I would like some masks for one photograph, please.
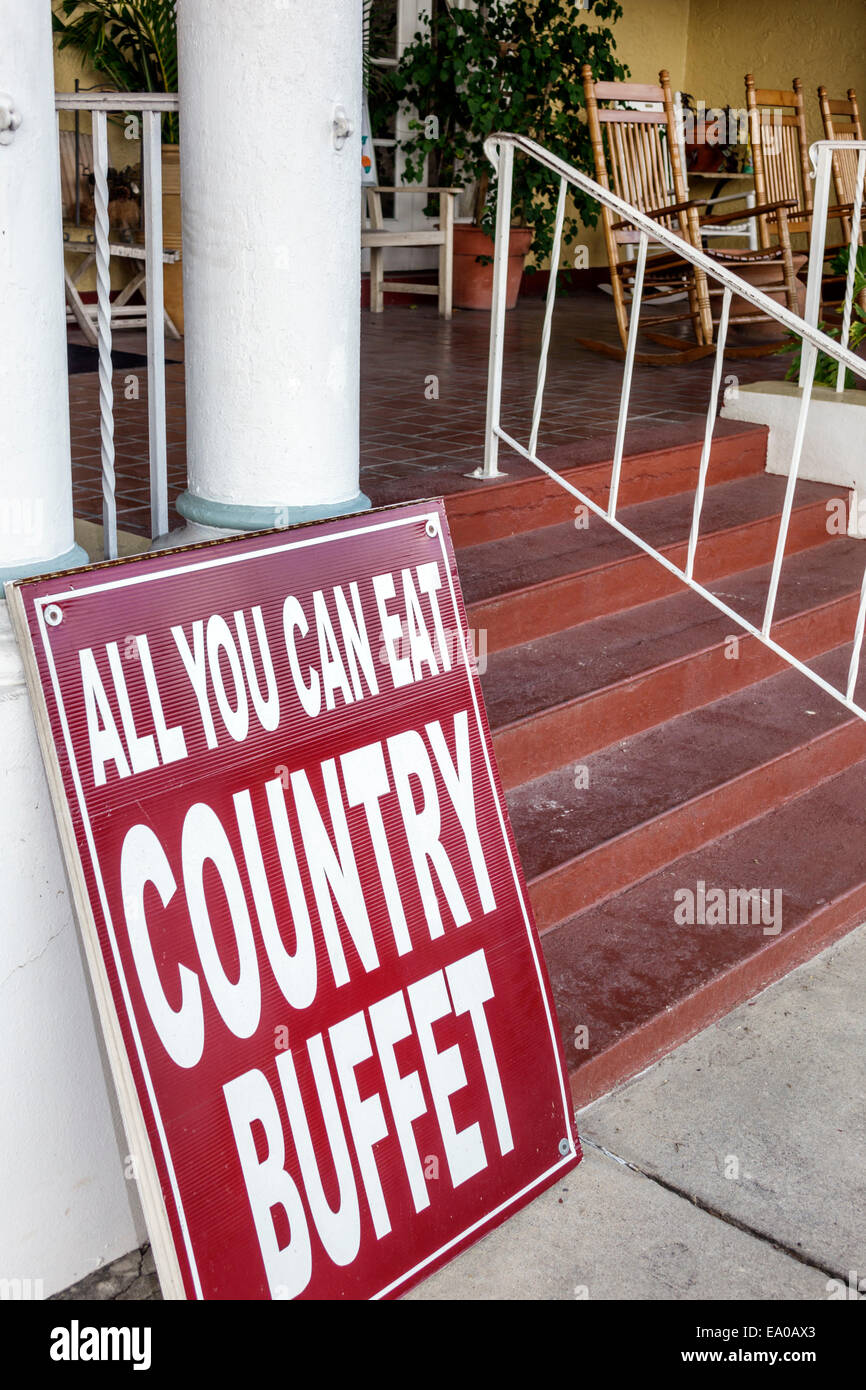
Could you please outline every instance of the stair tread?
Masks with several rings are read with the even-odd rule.
[[[525,873],[530,881],[657,818],[815,740],[855,718],[843,706],[796,671],[786,670],[695,710],[689,711],[582,758],[573,756],[559,768],[510,790],[507,797],[510,817]],[[850,645],[829,651],[808,664],[829,682],[844,686],[851,650]],[[586,769],[586,786],[576,782],[575,765],[579,763]],[[865,676],[857,693],[862,699]],[[749,807],[743,807],[743,820],[749,816]]]
[[[588,527],[579,530],[569,521],[460,549],[458,563],[464,601],[470,605],[503,596],[518,589],[580,573],[607,564],[639,557],[641,553],[628,539],[591,513]],[[780,514],[787,479],[765,473],[709,487],[705,495],[697,557],[700,564],[701,542],[711,535]],[[659,550],[688,540],[695,494],[691,491],[623,508],[618,512],[619,520]],[[795,503],[797,508],[820,503],[840,494],[840,489],[822,484],[805,482],[798,485]]]
[[[725,641],[727,635],[740,631],[729,618],[690,590],[567,628],[559,632],[490,655],[482,680],[490,726],[496,730],[653,670]],[[774,632],[780,620],[819,609],[823,605],[859,591],[865,556],[859,541],[840,537],[829,543],[786,557],[782,569],[775,612]],[[756,626],[761,623],[771,568],[765,565],[709,583],[706,587]]]
[[[864,909],[857,892],[866,882],[866,759],[746,825],[683,857],[609,899],[583,910],[544,936],[543,944],[570,1070],[601,1054],[631,1033],[688,1000],[733,969],[777,949],[788,950],[785,939],[819,914],[845,913],[848,896],[852,915]],[[676,891],[687,888],[695,893],[699,881],[711,887],[781,890],[782,924],[778,936],[764,934],[762,924],[693,925],[675,922]],[[589,1028],[589,1048],[575,1048],[574,1029],[579,1023]]]
[[[455,477],[454,472],[430,474],[432,491],[446,495],[449,524],[456,549],[482,541],[506,537],[569,518],[573,511],[573,500],[555,481],[503,446],[499,461],[505,475],[479,485],[477,478]],[[702,428],[694,418],[684,421],[630,422],[626,437],[620,492],[621,505],[672,495],[694,486],[702,442]],[[572,439],[543,448],[544,461],[558,474],[564,476],[599,501],[607,496],[615,441],[613,433],[582,439]],[[717,419],[715,428],[712,468],[716,481],[763,474],[766,460],[767,426]],[[400,499],[381,494],[381,486],[377,491],[376,503]]]

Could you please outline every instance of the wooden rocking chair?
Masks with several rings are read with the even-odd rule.
[[[802,234],[811,239],[813,208],[812,186],[802,82],[795,77],[791,91],[756,88],[752,74],[746,74],[745,83],[756,192],[758,204],[772,200],[794,200],[794,209],[786,216],[790,235]],[[829,207],[826,217],[850,228],[851,203]],[[770,211],[759,223],[759,234],[762,246],[769,246],[775,215]],[[822,288],[841,282],[845,277],[825,273],[822,277]],[[832,258],[846,241],[840,240],[825,250],[825,260]],[[836,197],[840,190],[837,182]]]
[[[595,81],[589,64],[583,66],[582,75],[597,182],[652,217],[691,245],[697,233],[697,211],[688,204],[677,142],[667,140],[674,123],[673,98],[669,81],[661,86]],[[686,261],[664,248],[647,256],[643,294],[644,304],[671,300],[686,291],[689,311],[651,319],[655,325],[689,321],[693,330],[693,343],[677,340],[676,349],[660,353],[636,352],[636,362],[658,364],[695,360],[712,352],[712,326],[706,278]],[[621,361],[627,348],[630,302],[636,264],[632,255],[641,234],[632,226],[618,220],[606,205],[600,207],[621,348],[599,340],[579,339],[583,346]],[[651,103],[654,109],[628,109],[628,103]],[[621,250],[632,253],[627,259],[621,259]]]
[[[588,64],[582,72],[597,181],[678,235],[691,246],[734,269],[756,261],[778,264],[778,280],[765,288],[769,294],[783,294],[789,307],[795,310],[797,290],[783,203],[761,205],[701,219],[700,210],[708,201],[688,199],[669,72],[659,73],[659,86],[594,81]],[[709,287],[705,273],[667,249],[648,258],[644,284],[644,303],[669,301],[684,289],[689,301],[689,312],[651,318],[643,328],[643,335],[667,350],[663,353],[636,353],[636,361],[656,365],[692,361],[713,351],[714,318],[711,301],[724,292]],[[635,247],[640,233],[602,205],[602,218],[621,348],[594,340],[580,340],[583,346],[620,359],[624,356],[628,335],[628,312],[635,268],[634,260],[620,260],[621,248]],[[701,227],[719,228],[771,213],[776,217],[779,246],[765,245],[754,251],[737,248],[703,248]],[[776,350],[777,342],[729,348],[730,355],[752,357]],[[693,342],[659,330],[659,326],[683,321],[691,325]],[[744,311],[731,317],[731,324],[753,323],[765,317],[759,312]],[[641,103],[645,110],[630,109],[626,103]]]

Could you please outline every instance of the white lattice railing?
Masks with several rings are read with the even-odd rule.
[[[866,379],[866,362],[846,349],[853,287],[853,264],[849,264],[841,344],[817,328],[824,256],[824,230],[829,193],[832,151],[839,142],[822,142],[814,148],[818,168],[805,318],[800,318],[750,284],[526,136],[498,132],[485,141],[486,152],[498,174],[498,190],[484,464],[474,475],[485,480],[502,476],[498,466],[499,446],[503,442],[725,615],[855,714],[866,719],[866,711],[854,701],[866,615],[866,568],[864,573],[845,690],[833,686],[773,639],[771,633],[819,350],[839,363],[842,385],[846,368]],[[717,410],[731,302],[735,294],[802,340],[800,398],[788,477],[762,623],[758,628],[694,579],[694,565]],[[650,241],[667,247],[723,287],[713,371],[685,567],[680,567],[621,522],[616,514],[647,252]],[[545,463],[537,454],[566,198],[570,184],[613,211],[640,232],[608,502],[606,510]],[[507,257],[511,215],[513,160],[517,151],[559,176],[559,191],[530,434],[527,446],[503,430],[500,423],[504,346]],[[862,193],[866,142],[844,141],[844,149],[859,152],[858,179]],[[859,245],[860,197],[852,214],[851,250]]]
[[[168,526],[167,456],[164,327],[161,125],[164,114],[178,111],[177,93],[111,93],[57,93],[55,101],[56,111],[90,112],[92,121],[97,299],[97,338],[103,506],[104,557],[117,557],[117,525],[112,364],[112,308],[110,298],[110,258],[107,172],[109,167],[107,116],[134,113],[141,118],[142,163],[148,391],[148,438],[152,536],[166,535]]]

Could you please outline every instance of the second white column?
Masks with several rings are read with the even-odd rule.
[[[361,18],[356,0],[235,0],[219,7],[210,0],[181,0],[178,9],[188,452],[188,488],[177,505],[187,521],[234,530],[280,525],[362,509],[370,504],[358,490],[359,364]],[[354,127],[342,143],[335,135],[334,119],[342,107]]]

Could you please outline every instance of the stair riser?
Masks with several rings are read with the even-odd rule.
[[[619,836],[529,882],[530,897],[538,929],[542,934],[586,907],[608,898],[680,857],[741,826],[866,757],[866,722],[856,719],[740,777]]]
[[[753,955],[725,972],[587,1061],[570,1069],[570,1082],[575,1108],[584,1106],[635,1075],[846,934],[866,917],[866,885],[862,885],[777,938],[767,938],[767,944]],[[569,1022],[560,1010],[560,1021],[564,1039],[569,1037]]]
[[[574,625],[680,592],[683,584],[650,557],[638,551],[626,559],[471,605],[466,612],[471,629],[486,633],[486,650],[490,653],[558,632]],[[773,516],[700,540],[695,578],[705,584],[725,576],[773,562],[780,517]],[[792,513],[786,555],[790,555],[828,541],[826,503],[820,501]],[[681,568],[686,562],[687,544],[666,547],[660,552]],[[591,524],[605,525],[595,518]],[[579,556],[577,540],[574,553]]]
[[[455,548],[502,538],[573,519],[577,502],[556,483],[542,475],[509,483],[492,483],[445,498],[449,527]],[[694,443],[624,459],[618,503],[621,508],[695,489],[697,481],[701,447]],[[746,434],[716,439],[711,462],[713,485],[763,473],[766,459],[766,432],[760,429]],[[549,450],[544,460],[599,505],[607,502],[612,463],[608,461],[571,468],[556,461],[567,451]],[[502,466],[507,467],[506,456],[503,452]]]
[[[742,633],[739,659],[726,659],[724,642],[643,673],[632,679],[500,728],[494,734],[494,745],[503,787],[508,790],[563,765],[566,753],[577,760],[601,748],[681,714],[710,703],[784,669],[784,662],[751,636]],[[859,598],[854,594],[778,623],[772,631],[775,639],[803,661],[851,640]]]

